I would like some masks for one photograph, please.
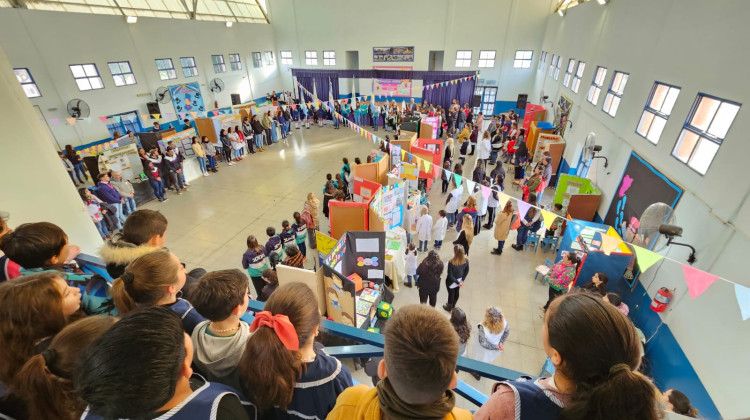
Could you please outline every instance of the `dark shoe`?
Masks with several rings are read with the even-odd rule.
[[[405,283],[404,284],[405,287],[412,288],[412,284],[407,282]]]
[[[488,229],[492,228],[492,226],[490,225],[486,224],[482,226],[483,228]]]
[[[447,304],[445,304],[442,306],[445,311],[450,312],[451,312],[452,308],[452,307]]]
[[[480,380],[481,378],[481,376],[477,374],[473,373],[471,373],[472,377],[476,380]]]
[[[500,255],[502,254],[502,250],[494,249],[493,250],[492,248],[491,253],[495,255]]]

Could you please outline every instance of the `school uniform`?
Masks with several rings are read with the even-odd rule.
[[[435,223],[432,233],[434,240],[435,240],[434,247],[439,250],[441,247],[447,231],[448,222],[446,217],[440,217]]]
[[[167,307],[179,315],[183,322],[184,331],[191,336],[195,328],[199,323],[206,321],[206,319],[193,307],[191,303],[184,299],[178,298],[174,303],[162,306]]]
[[[263,289],[266,283],[261,276],[263,271],[269,268],[266,247],[259,247],[259,249],[249,249],[243,254],[242,263],[243,268],[247,270],[248,274],[251,278],[254,288],[256,292],[256,296],[260,296]]]
[[[283,258],[284,254],[282,241],[278,234],[270,237],[265,246],[266,250],[266,254],[270,257],[275,252],[278,256],[280,262]]]
[[[302,255],[306,257],[306,245],[305,240],[307,236],[307,231],[308,227],[304,220],[300,220],[300,223],[293,223],[292,228],[295,232],[295,240],[297,247],[301,250]]]
[[[210,321],[205,321],[198,324],[191,335],[194,351],[193,361],[198,371],[209,381],[223,384],[236,389],[241,389],[239,373],[237,367],[245,348],[246,343],[251,334],[247,323],[240,320],[240,328],[231,336],[217,336],[209,329]]]
[[[291,228],[287,231],[282,231],[279,235],[280,240],[281,238],[282,244],[282,249],[286,250],[287,246],[296,245],[296,235],[295,230]]]

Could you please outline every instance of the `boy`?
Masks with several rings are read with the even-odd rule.
[[[554,203],[552,212],[560,216],[555,218],[550,227],[546,229],[545,237],[555,236],[564,221],[564,216],[563,207],[561,203]]]
[[[196,309],[208,319],[195,327],[191,337],[194,349],[194,363],[199,371],[208,381],[221,383],[241,390],[239,374],[236,368],[245,348],[245,344],[250,336],[249,325],[239,318],[247,311],[248,299],[248,280],[246,275],[238,269],[228,269],[211,272],[201,277],[191,296],[192,302]]]
[[[300,251],[301,251],[302,255],[306,257],[306,245],[305,241],[307,236],[307,225],[306,221],[301,218],[301,214],[298,212],[294,212],[293,217],[295,219],[295,223],[292,224],[292,228],[295,232],[295,238],[296,244]]]
[[[438,219],[435,223],[432,234],[435,241],[434,246],[435,250],[440,250],[447,230],[448,223],[445,210],[440,210]]]
[[[283,250],[282,241],[280,237],[276,233],[275,228],[269,226],[266,231],[267,235],[269,238],[265,246],[266,250],[269,260],[274,253],[278,256],[278,260],[281,261],[283,258]]]
[[[396,312],[390,320],[384,334],[385,338],[384,358],[378,366],[378,376],[382,379],[374,388],[358,385],[347,389],[339,395],[334,408],[328,416],[327,420],[348,419],[414,418],[416,413],[428,418],[463,420],[472,418],[471,412],[455,407],[455,394],[451,389],[458,385],[455,367],[458,355],[458,339],[448,320],[434,309],[425,305],[408,305]]]
[[[285,249],[289,246],[292,246],[296,244],[296,235],[294,229],[291,228],[288,220],[282,220],[282,230],[279,236],[282,242],[282,248]]]

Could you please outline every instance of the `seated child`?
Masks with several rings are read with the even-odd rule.
[[[458,356],[458,338],[449,321],[433,308],[426,305],[408,305],[396,312],[389,321],[385,333],[384,359],[378,365],[378,374],[382,379],[374,389],[359,385],[346,389],[339,397],[333,410],[326,419],[331,420],[398,418],[426,418],[458,420],[472,419],[470,411],[454,407],[457,398],[452,390],[457,384],[455,369]]]
[[[192,336],[194,351],[194,363],[198,371],[209,381],[220,383],[240,390],[239,374],[236,367],[244,351],[247,340],[250,336],[249,325],[239,318],[247,311],[248,299],[248,280],[246,275],[238,269],[228,269],[208,273],[200,279],[193,292],[192,302],[200,313],[208,319],[195,327]]]
[[[283,249],[286,249],[288,246],[296,244],[296,240],[295,233],[294,229],[292,229],[288,220],[284,220],[282,223],[282,230],[279,236],[282,242]]]
[[[558,232],[560,231],[560,228],[564,222],[564,218],[565,214],[563,211],[563,207],[561,203],[554,203],[552,212],[561,217],[556,217],[552,224],[547,228],[545,233],[545,237],[555,236],[559,236]]]
[[[283,259],[283,250],[282,241],[280,237],[276,233],[275,228],[269,226],[266,231],[267,235],[269,238],[265,246],[266,250],[266,254],[270,257],[272,254],[276,253],[280,261]]]
[[[281,262],[284,265],[290,266],[298,268],[304,268],[304,264],[305,258],[299,250],[295,245],[291,245],[285,248],[287,257]]]

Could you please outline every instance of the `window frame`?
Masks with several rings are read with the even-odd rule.
[[[513,66],[514,69],[531,69],[531,65],[533,61],[534,51],[532,50],[516,50],[514,55]],[[524,58],[525,53],[529,54],[529,58]],[[523,53],[520,59],[519,57],[519,53]],[[516,65],[519,63],[520,61],[520,65]]]
[[[481,68],[494,68],[497,56],[497,50],[479,50],[478,67]],[[483,58],[483,53],[491,53],[493,57],[489,58]]]
[[[604,102],[602,107],[602,111],[609,115],[613,118],[615,118],[618,109],[623,96],[625,87],[629,78],[629,73],[622,71],[615,70],[612,76],[608,90],[605,96]],[[613,90],[614,84],[617,78],[618,73],[622,75],[620,81],[619,91]],[[611,113],[612,109],[612,104],[615,103],[615,98],[617,98],[617,104],[614,110],[614,114]],[[609,107],[608,108],[607,98],[612,94],[612,99],[609,103]],[[623,84],[623,78],[625,79]]]
[[[473,53],[472,50],[456,50],[455,67],[460,68],[466,68],[471,67],[471,62]],[[459,57],[460,54],[465,55],[468,53],[468,57]]]
[[[555,65],[554,75],[553,77],[555,81],[559,80],[559,75],[561,68],[562,61],[562,57],[563,56],[559,55],[557,57],[557,62]]]
[[[671,156],[695,172],[702,176],[706,174],[713,163],[714,159],[733,124],[735,119],[741,108],[742,104],[738,102],[721,98],[713,95],[707,94],[702,92],[698,92],[690,111],[672,149]],[[721,107],[725,103],[739,107],[736,113],[728,127],[725,135],[721,138],[708,132]],[[692,120],[695,116],[698,109],[703,98],[707,98],[719,101],[719,104],[705,130],[703,130],[692,125]],[[702,140],[711,142],[717,145],[716,151],[706,167],[705,172],[701,172],[690,164]],[[689,156],[685,162],[675,153],[681,146],[681,140],[685,131],[695,134],[698,137],[693,146]]]
[[[255,52],[251,52],[251,56],[253,64],[253,68],[259,68],[263,67],[262,52],[258,51],[253,51]]]
[[[212,63],[215,73],[226,73],[227,71],[226,65],[223,54],[219,54],[217,55],[211,55],[211,59]],[[216,60],[217,57],[220,58],[220,62]]]
[[[241,71],[242,69],[242,64],[241,57],[239,53],[229,53],[229,59],[231,71]]]
[[[323,65],[326,66],[335,66],[336,64],[336,51],[334,50],[324,50],[323,53]]]
[[[269,66],[274,66],[275,64],[275,59],[273,51],[268,50],[263,52],[263,65],[264,67]]]
[[[580,89],[580,84],[583,75],[585,71],[586,62],[579,60],[573,78],[570,89],[575,93],[578,93]]]
[[[83,92],[85,91],[94,90],[104,89],[105,88],[101,74],[98,69],[95,63],[83,63],[79,64],[70,64],[69,67],[79,90]],[[90,76],[85,73],[84,66],[88,65],[93,66],[96,72],[96,76]],[[76,77],[73,71],[74,66],[81,67],[81,70],[84,71],[85,76],[81,77]],[[78,80],[86,79],[90,87],[89,89],[82,89],[78,81]],[[94,88],[91,83],[91,79],[98,79],[101,87]]]
[[[155,60],[157,71],[159,75],[161,80],[170,80],[177,79],[176,69],[171,58],[157,58]],[[160,69],[159,66],[160,62],[166,62],[167,60],[171,67],[167,68]],[[167,78],[162,77],[162,72],[166,72]],[[175,77],[168,77],[172,75]]]
[[[31,73],[29,69],[24,67],[20,67],[18,68],[14,68],[14,73],[18,81],[27,97],[28,98],[38,98],[43,96]],[[30,81],[23,82],[19,79],[17,74],[15,74],[16,71],[21,71],[21,70],[26,72]],[[29,96],[28,91],[24,87],[24,86],[32,85],[38,94],[34,96]]]
[[[316,66],[318,65],[318,61],[317,50],[305,50],[305,64],[309,66]]]
[[[135,85],[137,84],[137,80],[134,75],[134,72],[132,66],[128,60],[123,61],[116,61],[107,63],[108,69],[109,69],[116,87],[122,87]],[[121,65],[126,63],[130,71],[128,72],[113,73],[111,66],[113,64],[117,64],[118,69],[121,70]],[[121,76],[125,84],[118,84],[117,80],[114,76]],[[128,83],[127,80],[126,75],[131,75],[133,83]]]
[[[199,74],[198,70],[197,63],[194,56],[188,56],[184,57],[180,57],[180,62],[182,71],[184,77],[188,78],[189,77],[197,77]],[[192,61],[192,66],[184,66],[182,60],[188,60]],[[193,72],[195,74],[189,74]]]
[[[598,66],[594,74],[590,88],[587,94],[587,102],[591,103],[592,105],[597,106],[599,97],[603,88],[603,84],[608,72],[608,68],[602,66]],[[601,78],[601,82],[597,84],[597,78],[599,74],[599,69],[603,70],[603,74]],[[599,92],[592,102],[592,93],[593,93],[597,88]]]
[[[662,111],[664,104],[658,110],[652,107],[651,104],[659,87],[663,86],[667,88],[667,91],[665,95],[665,102],[670,93],[673,89],[677,89],[677,95],[675,98],[675,103],[681,92],[681,87],[665,83],[659,81],[655,81],[648,96],[640,119],[639,119],[635,129],[635,133],[647,140],[653,145],[657,145],[663,132],[664,127],[668,121],[672,110],[668,114]],[[661,131],[656,139],[652,140],[649,136],[654,125],[653,123],[657,117],[665,121]],[[647,112],[648,113],[652,114],[651,122],[648,123],[648,128],[644,135],[639,130]]]
[[[280,50],[280,60],[281,65],[293,65],[293,60],[292,51],[290,50]],[[288,53],[288,57],[285,57],[285,53]]]
[[[577,61],[573,58],[569,58],[569,59],[563,81],[563,86],[568,87],[569,87],[572,80],[573,74],[573,70],[575,70]]]
[[[548,56],[548,52],[546,51],[541,51],[540,56],[538,67],[538,70],[543,70],[546,66]]]
[[[555,66],[556,61],[557,59],[557,55],[553,53],[549,68],[547,74],[548,72],[548,77],[553,77]]]

